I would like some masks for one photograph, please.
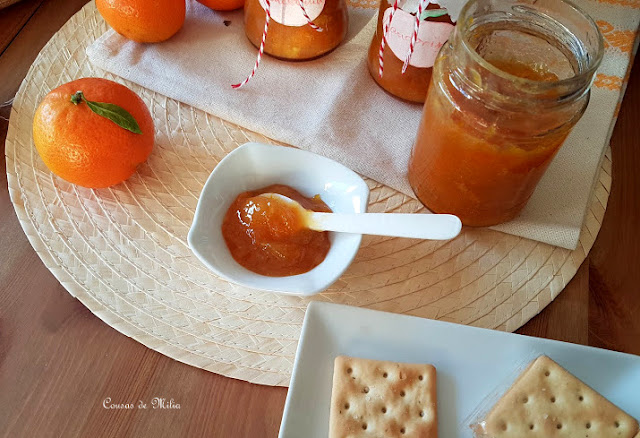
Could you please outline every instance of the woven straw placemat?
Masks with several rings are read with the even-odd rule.
[[[185,363],[234,378],[269,385],[288,385],[307,299],[260,292],[233,285],[211,274],[189,251],[186,238],[202,186],[220,159],[246,141],[273,141],[94,68],[86,59],[85,48],[107,29],[92,1],[68,22],[42,50],[22,84],[13,104],[6,144],[8,182],[11,198],[23,229],[41,259],[68,291],[110,326],[153,349]],[[514,331],[549,304],[570,280],[592,246],[604,214],[611,181],[611,160],[607,153],[577,249],[572,251],[485,229],[465,229],[457,239],[445,243],[365,236],[360,252],[351,267],[329,291],[312,298],[502,330]],[[92,190],[73,186],[52,175],[41,161],[32,143],[31,125],[35,108],[48,91],[65,82],[88,76],[106,77],[123,82],[141,96],[148,105],[156,122],[156,146],[150,158],[127,182],[108,189]],[[370,212],[412,212],[420,210],[419,202],[370,180],[371,195]]]

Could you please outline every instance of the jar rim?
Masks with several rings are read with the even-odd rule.
[[[590,57],[588,66],[583,70],[567,78],[550,81],[540,81],[517,76],[502,70],[483,58],[472,46],[467,30],[469,27],[469,12],[471,8],[484,0],[470,0],[463,7],[460,13],[456,31],[460,36],[465,49],[474,61],[491,73],[496,75],[502,78],[524,86],[528,88],[548,88],[562,86],[570,86],[575,83],[580,84],[587,82],[586,90],[589,88],[597,70],[600,66],[604,55],[604,38],[599,28],[593,18],[582,9],[569,0],[555,0],[571,8],[587,22],[594,29],[599,43],[594,56]],[[462,27],[461,31],[458,26]]]

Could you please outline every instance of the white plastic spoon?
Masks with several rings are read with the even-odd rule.
[[[425,239],[438,240],[446,240],[454,238],[460,233],[462,225],[460,220],[457,216],[446,214],[408,214],[386,213],[365,213],[359,214],[314,212],[303,208],[299,203],[283,195],[275,193],[265,193],[258,196],[285,202],[289,207],[297,210],[309,229],[320,231],[328,231],[363,234]]]

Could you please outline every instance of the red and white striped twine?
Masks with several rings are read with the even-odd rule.
[[[245,80],[238,84],[233,84],[232,88],[236,89],[240,88],[249,82],[250,79],[255,75],[260,63],[264,50],[265,43],[268,31],[268,27],[271,19],[270,10],[270,0],[266,0],[266,6],[265,13],[266,11],[265,23],[262,38],[257,57],[255,64],[251,73]]]
[[[384,27],[379,52],[379,75],[382,79],[383,74],[384,64],[383,57],[387,34],[392,20],[395,13],[398,8],[398,0],[395,1],[390,14],[389,21]]]
[[[426,0],[419,0],[418,10],[416,16],[413,33],[411,38],[410,43],[409,51],[405,59],[402,70],[402,74],[404,74],[408,66],[414,50],[417,39],[418,32],[420,24],[420,16],[422,15],[423,9],[425,5]]]
[[[259,49],[256,61],[251,73],[245,80],[238,84],[233,84],[232,88],[236,89],[240,88],[248,83],[255,75],[259,66],[262,56],[264,52],[264,48],[268,31],[269,24],[271,19],[270,8],[270,0],[265,0],[266,4],[265,13],[265,24]],[[324,30],[314,24],[308,15],[304,6],[303,0],[299,0],[299,4],[302,10],[304,16],[307,20],[308,24],[314,29],[320,32]]]
[[[304,0],[299,0],[299,5],[305,18],[306,19],[309,26],[320,33],[324,30],[318,26],[314,23],[313,22],[307,13],[304,4]]]

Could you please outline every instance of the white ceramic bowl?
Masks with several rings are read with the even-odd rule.
[[[284,277],[268,277],[251,272],[240,265],[233,259],[223,239],[221,227],[225,212],[240,192],[257,189],[273,184],[285,184],[310,197],[319,194],[324,202],[335,212],[365,213],[368,204],[369,190],[363,179],[350,169],[327,158],[299,149],[255,143],[246,143],[227,155],[216,167],[205,184],[199,199],[192,225],[188,235],[189,246],[196,256],[214,273],[232,282],[252,288],[295,295],[311,295],[325,290],[342,275],[357,253],[361,240],[361,234],[334,233],[330,235],[331,247],[324,261],[306,274]]]

